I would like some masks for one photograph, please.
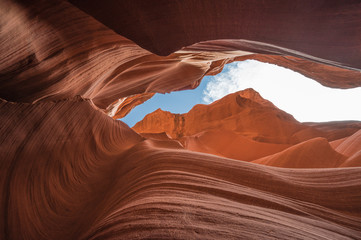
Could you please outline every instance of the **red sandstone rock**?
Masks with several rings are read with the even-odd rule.
[[[79,99],[31,104],[1,102],[0,109],[2,143],[0,147],[2,173],[0,180],[2,196],[0,225],[2,230],[0,234],[3,239],[90,239],[186,238],[200,237],[217,239],[262,237],[267,238],[271,235],[277,238],[286,239],[296,235],[300,238],[310,238],[315,236],[323,238],[357,238],[360,234],[361,213],[359,209],[361,168],[320,169],[302,170],[270,167],[178,149],[169,145],[169,141],[144,140],[124,124],[110,118],[97,109],[91,102]]]
[[[356,121],[349,121],[318,123],[298,123],[292,116],[277,108],[270,102],[262,98],[257,92],[252,89],[248,89],[227,96],[209,105],[198,104],[186,114],[173,114],[160,109],[148,115],[141,121],[136,124],[133,129],[140,133],[156,132],[167,132],[172,138],[179,139],[183,136],[188,136],[201,133],[205,131],[224,130],[231,131],[238,135],[262,142],[295,144],[316,137],[323,137],[330,141],[343,138],[351,135],[361,129],[361,123]]]
[[[335,150],[349,157],[353,155],[360,150],[361,150],[361,130],[359,130],[351,136],[348,137],[341,143],[335,148]]]
[[[346,159],[346,156],[336,152],[329,144],[327,140],[323,138],[314,138],[301,143],[291,147],[281,152],[277,153],[273,155],[267,156],[254,161],[252,162],[270,166],[292,168],[330,168],[337,167],[343,163]]]
[[[361,167],[361,150],[357,152],[350,157],[342,163],[339,167]]]
[[[226,1],[207,2],[187,0],[180,4],[176,1],[70,1],[103,22],[105,26],[67,1],[45,0],[23,1],[1,0],[0,8],[0,99],[0,140],[0,239],[234,239],[238,238],[359,239],[361,234],[360,188],[361,167],[347,167],[359,165],[359,151],[340,164],[348,168],[301,169],[277,168],[184,150],[178,141],[168,139],[164,134],[137,134],[121,122],[113,120],[109,116],[121,116],[155,92],[165,92],[196,87],[205,74],[217,74],[225,63],[250,57],[292,68],[326,85],[340,88],[360,86],[360,58],[360,3],[356,1],[286,1],[282,2]],[[355,127],[325,131],[314,126],[302,126],[289,116],[253,95],[251,99],[233,95],[231,103],[223,105],[224,111],[213,105],[210,126],[221,126],[230,122],[230,128],[241,132],[240,139],[251,146],[260,147],[260,151],[247,151],[249,160],[274,151],[274,141],[295,143],[321,132],[333,139],[346,137],[355,132]],[[331,158],[340,155],[329,149],[326,140],[315,139],[286,149],[283,153],[305,145],[308,152],[320,145]],[[224,113],[248,118],[238,129],[234,121],[220,121]],[[195,108],[189,119],[193,119],[199,113],[207,113],[207,106]],[[213,132],[207,131],[202,135],[212,149]],[[189,133],[200,133],[200,125],[188,126]],[[249,117],[261,117],[253,127]],[[266,122],[265,116],[269,117],[269,129],[260,125]],[[292,156],[302,161],[298,153],[292,152]],[[166,57],[158,56],[144,49],[163,55],[172,54]],[[324,163],[324,156],[316,155],[322,160],[319,164]],[[172,134],[181,133],[177,128]]]
[[[200,104],[195,106],[186,114],[173,114],[160,109],[148,115],[141,121],[132,128],[139,133],[156,132],[167,132],[173,139],[178,139],[184,136],[190,136],[208,130],[229,130],[241,136],[244,136],[261,142],[280,143],[286,144],[291,142],[292,135],[306,127],[299,123],[290,115],[277,108],[270,102],[262,98],[257,92],[251,89],[246,90],[231,94],[209,105],[204,105]]]
[[[325,34],[315,38],[302,32],[302,36],[310,38],[305,42],[293,39],[287,42],[286,35],[280,34],[268,27],[257,29],[272,34],[258,43],[241,40],[247,37],[225,35],[234,25],[234,18],[246,16],[241,12],[253,6],[252,2],[245,1],[243,10],[238,1],[229,3],[231,8],[219,3],[209,4],[210,12],[216,9],[227,12],[241,7],[240,11],[230,14],[229,19],[219,22],[222,33],[210,30],[201,34],[217,34],[203,39],[190,39],[189,44],[177,42],[187,40],[186,36],[195,34],[193,29],[189,28],[189,34],[183,34],[174,43],[169,36],[169,21],[165,25],[162,19],[167,18],[168,10],[164,12],[158,10],[164,8],[174,7],[176,20],[184,14],[195,14],[191,11],[185,11],[181,5],[153,3],[144,9],[144,4],[125,1],[116,4],[112,1],[105,1],[100,8],[98,3],[74,1],[77,5],[86,10],[100,11],[99,19],[113,17],[122,18],[137,11],[143,11],[142,16],[146,18],[152,11],[158,11],[159,18],[154,18],[154,22],[143,22],[152,26],[140,28],[134,23],[139,19],[137,14],[125,21],[119,20],[112,22],[126,32],[139,33],[144,39],[137,38],[136,42],[143,46],[145,42],[153,45],[146,49],[154,49],[155,39],[150,39],[144,31],[156,33],[160,30],[155,24],[162,22],[159,26],[163,26],[162,32],[167,28],[166,42],[163,35],[158,40],[164,50],[179,45],[185,46],[201,41],[207,41],[207,45],[193,46],[164,57],[157,56],[141,48],[131,41],[115,33],[89,16],[65,1],[51,0],[53,1],[35,0],[30,4],[25,1],[4,0],[0,4],[2,23],[1,27],[0,46],[3,59],[0,63],[0,97],[9,101],[28,102],[59,100],[80,95],[91,100],[102,109],[112,109],[121,116],[137,104],[143,101],[144,93],[167,92],[196,87],[205,74],[214,74],[220,71],[225,63],[251,58],[274,63],[291,68],[328,86],[343,88],[361,86],[361,73],[351,69],[361,69],[358,65],[361,54],[357,46],[360,33],[358,25],[358,9],[355,2],[348,1],[343,4],[327,4],[318,2],[313,5],[289,3],[293,10],[292,20],[296,13],[305,18],[303,11],[308,12],[307,19],[312,21],[324,7],[325,20],[320,26],[312,24],[319,32],[324,32],[326,27],[335,34],[346,29],[349,35],[339,34],[335,39]],[[291,12],[280,12],[279,6],[260,5],[256,7],[259,15],[267,9],[277,8],[268,21],[265,15],[261,21],[276,25],[281,33],[291,28],[281,25],[276,16],[288,17]],[[187,27],[196,27],[198,35],[200,29],[207,29],[192,17],[178,23],[184,31],[188,20],[193,23]],[[115,104],[132,95],[132,99],[122,113],[114,108]],[[272,48],[268,40],[274,33],[284,43]],[[342,21],[334,20],[340,17],[344,12],[352,23],[351,28],[345,28]],[[188,6],[195,11],[200,7],[197,2],[189,1]],[[122,14],[110,14],[110,12],[117,11],[121,5]],[[332,28],[328,27],[330,21],[335,23]],[[304,26],[295,21],[295,27]],[[286,21],[281,22],[286,25],[293,23]],[[261,24],[252,20],[251,24]],[[246,34],[243,29],[238,34]],[[203,18],[203,13],[196,16]],[[232,40],[215,40],[220,38]],[[330,65],[346,68],[341,69]],[[299,30],[295,37],[300,35]],[[235,30],[228,33],[234,34]]]
[[[141,93],[143,94],[138,94],[122,98],[111,104],[107,107],[106,111],[107,115],[115,119],[123,118],[125,116],[136,106],[141,104],[153,97],[155,93]]]
[[[214,0],[208,1],[186,0],[181,3],[170,1],[148,2],[133,0],[118,2],[111,0],[103,0],[101,8],[97,0],[69,0],[74,4],[122,35],[131,39],[139,45],[153,52],[163,55],[167,55],[184,47],[204,41],[217,40],[223,40],[222,49],[235,49],[257,52],[277,53],[284,55],[291,55],[314,60],[332,65],[361,69],[360,53],[361,24],[359,20],[361,13],[360,1],[355,0],[335,1],[315,0],[311,2],[306,2],[301,0],[270,2],[257,2],[250,0],[228,0],[220,1]]]
[[[281,144],[258,142],[238,134],[235,132],[223,129],[221,130],[211,130],[202,132],[194,135],[181,138],[181,141],[186,149],[193,151],[209,153],[216,155],[245,161],[249,161],[253,160],[279,152],[289,147],[289,144]]]
[[[274,166],[294,168],[329,167],[337,167],[349,156],[360,150],[361,146],[358,142],[361,123],[353,121],[347,122],[309,123],[299,123],[290,115],[277,108],[270,102],[264,99],[253,89],[246,90],[231,94],[209,105],[197,105],[186,114],[173,114],[159,109],[148,115],[134,126],[134,130],[142,134],[158,133],[165,132],[175,139],[179,139],[186,149],[246,161],[257,160],[253,162]],[[289,148],[292,144],[301,143],[296,146]],[[331,147],[327,141],[333,141]],[[335,150],[342,153],[338,154]]]

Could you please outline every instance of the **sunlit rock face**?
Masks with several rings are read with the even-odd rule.
[[[263,151],[245,151],[250,154],[243,160],[224,152],[217,156],[184,149],[185,142],[198,148],[195,135],[201,133],[197,124],[189,127],[189,135],[176,140],[165,134],[138,134],[123,123],[112,118],[122,116],[156,92],[166,92],[197,87],[204,75],[218,73],[226,63],[249,58],[259,59],[291,68],[329,86],[343,88],[360,86],[360,3],[356,1],[289,1],[256,3],[252,1],[169,1],[119,1],[1,0],[0,8],[0,239],[248,239],[252,238],[303,239],[359,239],[361,234],[361,200],[359,132],[355,123],[343,123],[319,125],[297,123],[291,116],[275,108],[267,101],[256,101],[256,94],[238,96],[224,111],[237,114],[240,104],[249,110],[253,108],[267,112],[270,121],[264,126],[252,125],[247,115],[242,121],[243,130],[236,128],[218,132],[207,132],[198,138],[215,139],[214,135],[224,134],[225,138],[236,138]],[[305,162],[316,164],[307,169],[296,169]],[[318,138],[313,138],[315,132],[325,134]],[[258,164],[247,162],[259,160]],[[281,125],[285,130],[277,131]]]
[[[189,136],[209,130],[225,130],[232,131],[240,135],[248,138],[265,142],[282,143],[291,143],[293,134],[305,128],[301,124],[296,121],[292,116],[278,109],[270,102],[262,98],[259,93],[250,88],[227,96],[209,105],[204,105],[200,104],[195,106],[186,114],[172,114],[169,112],[165,112],[160,109],[148,115],[141,121],[136,124],[133,129],[138,132],[166,132],[173,138],[179,139],[184,136]]]
[[[185,149],[217,155],[245,161],[251,161],[281,167],[296,167],[300,168],[319,167],[338,167],[348,158],[361,149],[359,144],[360,136],[361,122],[300,123],[287,113],[279,109],[270,102],[262,98],[259,93],[250,88],[229,95],[209,105],[197,105],[186,114],[173,114],[159,109],[149,114],[141,121],[136,124],[133,128],[136,132],[153,137],[157,134],[163,136],[167,134],[170,138],[180,141]],[[282,151],[282,153],[271,155]],[[333,148],[329,143],[333,144]]]

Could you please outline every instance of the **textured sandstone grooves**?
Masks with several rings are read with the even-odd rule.
[[[194,239],[271,238],[357,239],[360,235],[360,168],[305,170],[279,169],[181,150],[178,143],[165,138],[145,140],[125,125],[109,118],[102,111],[120,116],[153,92],[164,92],[197,86],[204,75],[218,73],[224,64],[250,53],[293,55],[297,59],[266,55],[266,62],[276,62],[295,69],[327,85],[338,87],[360,86],[359,73],[335,68],[328,65],[360,69],[359,30],[359,8],[356,1],[313,1],[309,3],[293,1],[291,11],[284,11],[285,3],[250,7],[253,1],[218,1],[205,4],[200,1],[171,2],[107,1],[84,1],[81,9],[99,10],[101,17],[94,13],[98,19],[108,16],[115,27],[103,22],[148,50],[165,55],[186,46],[194,45],[165,57],[156,56],[117,34],[65,1],[49,0],[1,0],[0,5],[0,98],[6,99],[0,103],[0,188],[1,193],[0,218],[0,239],[112,239],[149,238]],[[351,167],[359,156],[357,152],[348,159]],[[244,29],[231,29],[234,22],[243,23]],[[317,60],[323,64],[316,64],[300,58]],[[230,39],[221,44],[217,39]],[[122,109],[113,109],[117,105]]]
[[[230,57],[225,54],[212,54],[208,56],[201,53],[174,54],[168,57],[160,57],[147,51],[125,38],[120,36],[66,2],[56,1],[36,1],[28,6],[17,4],[11,1],[1,1],[2,30],[0,42],[2,58],[0,64],[0,97],[7,100],[22,102],[32,102],[64,99],[78,95],[91,99],[99,107],[104,109],[119,99],[147,92],[165,92],[198,86],[202,77],[210,70],[210,61]]]
[[[101,201],[107,190],[112,186],[114,166],[119,163],[120,156],[124,151],[140,141],[141,137],[128,128],[124,123],[113,120],[97,109],[91,102],[76,97],[77,99],[34,104],[25,104],[2,101],[0,105],[0,111],[1,125],[0,129],[1,141],[0,147],[1,171],[1,239],[74,239],[78,234],[86,229],[96,214],[96,207]]]
[[[252,58],[285,66],[300,72],[328,86],[345,88],[360,86],[361,72],[336,68],[325,64],[337,65],[346,68],[352,67],[359,69],[360,50],[355,45],[355,38],[359,39],[358,15],[358,9],[352,1],[346,1],[342,6],[332,4],[323,6],[302,4],[303,8],[299,14],[310,21],[322,11],[324,22],[322,26],[313,25],[320,38],[303,40],[296,38],[301,30],[289,39],[274,29],[290,30],[288,24],[303,25],[296,22],[281,20],[288,17],[281,11],[274,11],[274,16],[281,14],[277,22],[268,12],[261,20],[274,25],[272,34],[262,39],[247,39],[248,29],[238,29],[241,36],[232,36],[235,31],[226,33],[221,31],[230,31],[236,17],[247,17],[241,10],[235,12],[215,26],[221,33],[210,29],[205,32],[199,30],[208,27],[200,25],[203,20],[195,21],[193,25],[178,19],[187,17],[182,5],[152,3],[152,8],[133,1],[124,1],[116,4],[106,0],[101,7],[86,1],[86,10],[101,10],[104,17],[115,16],[122,18],[139,10],[143,12],[142,16],[146,18],[155,11],[164,13],[140,28],[136,28],[135,15],[126,21],[118,20],[114,21],[116,30],[123,29],[125,36],[137,33],[136,42],[144,47],[144,43],[151,44],[147,49],[154,50],[160,42],[163,49],[185,46],[200,41],[206,41],[189,47],[165,57],[160,57],[147,51],[125,38],[120,36],[67,2],[36,0],[29,4],[23,1],[3,0],[1,4],[1,28],[0,45],[2,56],[0,63],[0,97],[9,101],[30,102],[45,100],[58,100],[79,95],[93,100],[96,105],[115,117],[124,115],[130,109],[145,99],[143,93],[156,92],[165,92],[196,87],[204,75],[218,73],[227,62]],[[172,7],[176,13],[176,21],[183,31],[189,26],[189,32],[173,42],[166,33],[166,41],[160,37],[156,23],[170,33],[172,26],[169,21],[163,21],[169,11],[162,12],[162,7]],[[325,26],[328,21],[339,23],[330,28],[335,34],[342,30],[349,35],[340,34],[335,38],[318,34],[325,31]],[[241,1],[230,2],[226,10],[220,3],[209,4],[209,11],[214,11],[215,7],[225,11],[238,8]],[[346,28],[336,20],[335,16],[348,15],[350,25]],[[193,39],[195,26],[200,35],[211,33],[217,35]],[[190,1],[189,8],[193,11],[185,11],[191,14],[198,9],[198,3]],[[119,10],[117,6],[128,10],[114,16],[112,11]],[[278,33],[273,39],[282,39],[283,43],[270,42],[271,36]],[[132,100],[119,105],[119,100],[132,96]],[[244,1],[244,11],[250,8],[251,2]],[[150,32],[157,34],[157,38],[149,39]],[[303,60],[297,57],[314,60],[324,64]],[[306,44],[303,49],[298,49],[302,42]],[[291,55],[295,57],[278,56],[273,54]],[[309,12],[310,16],[304,16],[302,11]],[[262,13],[263,5],[256,7]],[[267,29],[257,28],[260,33]],[[277,6],[268,6],[269,10]],[[265,16],[271,16],[269,22]],[[232,40],[214,40],[222,38]],[[197,14],[202,19],[204,14]],[[99,20],[103,17],[96,15]],[[263,53],[272,54],[268,56]]]
[[[2,137],[1,152],[1,206],[1,239],[113,239],[166,238],[170,239],[201,238],[224,239],[257,237],[262,238],[311,238],[326,239],[335,238],[354,239],[360,236],[361,213],[359,209],[361,168],[353,168],[310,170],[295,170],[274,168],[177,149],[174,144],[163,140],[144,140],[125,125],[108,117],[87,101],[79,98],[65,101],[31,104],[11,103],[4,101],[0,103],[1,122],[0,133]]]
[[[361,35],[359,18],[361,13],[360,2],[356,0],[334,1],[315,0],[309,3],[301,0],[269,2],[267,1],[257,2],[249,0],[202,1],[194,0],[186,0],[181,3],[174,1],[145,2],[141,1],[124,1],[115,3],[114,0],[104,0],[101,8],[96,0],[69,0],[74,4],[122,35],[131,39],[141,46],[153,52],[163,55],[167,55],[184,47],[204,41],[227,39],[232,40],[223,44],[224,49],[233,48],[238,44],[238,40],[245,40],[245,48],[258,52],[287,52],[292,56],[298,55],[304,58],[315,59],[325,63],[346,67],[361,69],[360,55],[361,51],[359,47]]]

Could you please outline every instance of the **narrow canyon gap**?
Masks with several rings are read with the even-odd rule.
[[[325,86],[336,88],[361,87],[361,6],[359,1],[267,1],[257,2],[248,0],[204,1],[189,0],[177,1],[106,0],[102,1],[63,0],[1,0],[0,8],[0,239],[7,239],[314,239],[361,239],[361,185],[360,122],[341,122],[302,124],[251,89],[229,95],[208,106],[201,106],[181,116],[159,111],[132,129],[118,119],[155,94],[195,88],[205,76],[218,74],[226,63],[251,59],[284,66],[311,78]],[[156,124],[152,119],[162,119],[161,124]],[[225,145],[218,144],[221,137]]]
[[[249,88],[252,88],[258,92],[266,99],[270,101],[278,107],[292,115],[300,122],[320,122],[352,120],[361,121],[361,111],[355,111],[354,104],[361,101],[361,87],[346,89],[338,89],[326,87],[311,79],[289,69],[272,64],[260,62],[255,60],[247,60],[239,62],[235,62],[225,65],[221,73],[213,76],[205,76],[198,87],[194,89],[179,91],[163,94],[158,93],[144,103],[137,106],[128,114],[120,120],[126,123],[131,127],[144,118],[144,116],[160,108],[160,109],[174,113],[186,113],[197,104],[209,104],[231,93]]]

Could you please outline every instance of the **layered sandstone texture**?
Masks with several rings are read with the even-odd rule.
[[[357,0],[331,1],[254,1],[242,0],[208,1],[74,0],[0,0],[0,239],[276,239],[361,239],[361,201],[360,134],[357,123],[301,124],[254,93],[231,95],[221,110],[214,105],[200,107],[186,118],[179,116],[168,127],[180,126],[167,133],[152,132],[139,134],[122,122],[112,119],[123,116],[157,92],[167,92],[197,87],[204,76],[219,73],[227,62],[255,59],[288,67],[329,87],[346,88],[361,86],[361,5]],[[212,107],[211,122],[203,129],[198,124],[187,125],[187,119],[194,117]],[[230,149],[222,153],[214,140],[218,135],[230,140]],[[240,148],[247,155],[242,160],[232,149]],[[185,150],[185,142],[197,149]],[[300,169],[306,163],[313,166]],[[208,151],[199,151],[206,146]],[[228,115],[230,119],[218,117]]]
[[[144,136],[153,137],[157,135],[162,136],[167,135],[169,139],[177,140],[186,149],[199,152],[208,153],[224,157],[279,167],[296,168],[323,168],[344,166],[351,160],[346,160],[361,150],[361,122],[353,121],[345,122],[313,123],[300,123],[289,114],[279,109],[267,100],[263,99],[259,93],[252,89],[247,89],[229,95],[209,105],[196,105],[187,114],[175,114],[159,109],[145,116],[143,120],[136,124],[132,129]]]

